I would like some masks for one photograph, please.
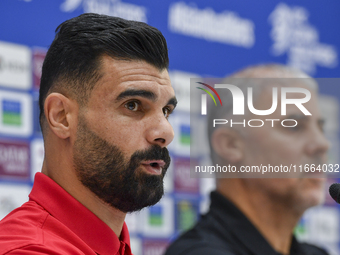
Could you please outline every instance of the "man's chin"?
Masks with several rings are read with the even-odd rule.
[[[129,213],[139,211],[144,208],[154,205],[160,201],[164,194],[163,177],[156,175],[149,175],[143,171],[139,174],[143,177],[143,183],[139,183],[136,187],[131,187],[130,191],[126,191],[118,201],[120,201],[116,204],[109,203],[112,206],[124,212]]]
[[[128,213],[137,212],[147,207],[148,207],[152,206],[156,204],[160,201],[163,196],[163,194],[158,194],[157,197],[153,197],[149,200],[145,201],[142,204],[138,202],[130,205],[123,208],[122,208],[120,204],[119,208],[115,207],[123,212]]]
[[[310,205],[310,207],[317,206],[323,204],[325,200],[325,193],[323,192],[314,192],[316,193],[312,193],[309,199],[311,200]]]
[[[326,179],[324,178],[309,178],[302,180],[305,182],[304,189],[305,195],[304,195],[308,208],[322,204],[324,202],[326,193],[325,192],[325,187]]]

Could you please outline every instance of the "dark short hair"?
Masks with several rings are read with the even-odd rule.
[[[160,70],[167,69],[169,64],[167,44],[165,39],[159,30],[144,23],[135,21],[131,21],[116,17],[91,13],[87,13],[71,19],[64,22],[57,27],[55,37],[46,55],[43,65],[39,96],[40,118],[40,125],[43,130],[44,108],[44,102],[48,94],[52,92],[59,92],[75,98],[82,105],[87,99],[94,86],[101,76],[99,71],[101,58],[106,55],[118,60],[142,60],[150,64]]]

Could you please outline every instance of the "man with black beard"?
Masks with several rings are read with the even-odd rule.
[[[77,139],[75,143],[74,161],[79,180],[94,193],[99,197],[112,206],[124,212],[130,212],[137,211],[147,206],[153,205],[159,201],[164,193],[163,186],[163,179],[170,162],[169,154],[166,148],[161,149],[161,147],[154,145],[149,149],[142,151],[136,151],[129,160],[124,159],[124,156],[117,146],[109,144],[106,140],[102,139],[89,129],[83,119],[79,118],[77,135]],[[159,175],[150,175],[137,170],[143,160],[155,161],[155,159],[159,159],[163,160],[165,164],[162,171]],[[92,148],[96,148],[95,152]]]
[[[126,213],[140,210],[145,207],[153,205],[159,201],[163,194],[163,178],[170,163],[170,158],[166,147],[173,139],[173,129],[167,120],[177,103],[167,70],[169,62],[166,42],[160,31],[144,23],[96,14],[84,14],[64,22],[56,29],[56,36],[47,53],[43,66],[39,99],[40,111],[40,122],[44,140],[45,156],[41,173],[36,174],[32,191],[29,196],[29,201],[13,211],[0,222],[0,254],[131,254],[128,231],[124,221]]]

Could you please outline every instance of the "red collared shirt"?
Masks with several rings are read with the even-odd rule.
[[[110,255],[114,254],[131,255],[129,235],[125,222],[119,240],[115,233],[102,221],[51,179],[42,173],[37,173],[35,177],[33,188],[29,196],[29,201],[13,211],[4,218],[0,223],[0,254],[21,254],[25,255],[48,254],[61,254],[65,255],[70,254],[74,255],[79,254],[91,254]]]

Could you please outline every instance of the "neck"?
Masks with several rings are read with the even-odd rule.
[[[250,193],[245,190],[240,179],[234,179],[228,183],[220,186],[224,188],[216,188],[219,192],[233,202],[236,207],[247,217],[273,248],[276,251],[283,254],[289,254],[291,245],[293,230],[302,215],[291,210],[290,207],[278,202],[273,201],[270,197],[262,193],[252,192],[250,197]]]
[[[93,193],[88,189],[81,184],[78,188],[66,189],[69,193],[93,213],[107,225],[108,225],[117,236],[119,239],[121,234],[126,214],[111,206],[105,203],[100,199]]]
[[[111,206],[105,203],[100,199],[80,182],[70,167],[63,165],[62,161],[52,163],[48,164],[45,160],[41,172],[48,176],[56,182],[72,196],[87,208],[112,229],[112,231],[116,234],[118,238],[120,237],[126,214]],[[55,171],[59,169],[69,169],[69,171]],[[54,170],[51,169],[51,166],[58,169]]]

